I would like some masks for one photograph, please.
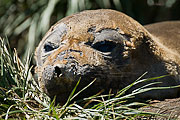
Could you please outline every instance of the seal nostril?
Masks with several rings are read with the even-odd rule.
[[[60,76],[62,73],[61,69],[57,66],[55,68],[55,74],[57,77],[61,77]]]

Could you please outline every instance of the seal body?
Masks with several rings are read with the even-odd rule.
[[[158,36],[150,34],[146,29],[137,22],[123,13],[112,10],[102,9],[100,10],[90,10],[81,12],[64,18],[51,27],[38,46],[35,53],[35,58],[37,63],[36,72],[38,76],[38,81],[42,90],[46,92],[50,97],[56,96],[58,101],[64,101],[69,95],[79,79],[82,79],[78,88],[81,89],[87,85],[93,80],[96,79],[95,83],[84,92],[81,97],[95,94],[104,89],[107,93],[111,88],[114,93],[130,84],[145,72],[149,73],[144,77],[154,77],[169,74],[173,75],[156,81],[160,81],[163,83],[153,86],[170,86],[179,84],[179,71],[180,59],[179,55],[180,53],[179,48],[180,42],[179,35],[176,40],[178,44],[172,48],[168,47],[165,41],[161,40]],[[179,89],[170,89],[166,90],[160,90],[147,92],[140,96],[143,98],[160,99],[178,96]],[[153,31],[152,28],[147,26],[148,29]],[[165,92],[170,94],[162,94]]]

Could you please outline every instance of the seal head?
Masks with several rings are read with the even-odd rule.
[[[56,95],[58,100],[61,101],[65,100],[67,98],[79,79],[82,79],[78,88],[81,89],[87,85],[93,80],[96,79],[96,82],[81,96],[92,95],[97,93],[103,89],[107,91],[112,88],[114,92],[115,92],[129,84],[133,82],[132,80],[135,80],[147,70],[147,68],[152,62],[157,63],[157,67],[163,67],[163,64],[158,64],[159,62],[158,58],[148,49],[150,45],[148,41],[152,39],[151,36],[141,25],[131,18],[120,12],[112,10],[105,10],[91,10],[78,13],[71,16],[66,17],[58,22],[53,26],[51,28],[40,43],[36,50],[36,57],[37,67],[36,71],[38,75],[38,79],[40,86],[46,93],[52,97]],[[162,69],[162,74],[168,73]],[[155,75],[156,71],[155,71],[151,75]],[[149,71],[152,71],[156,68],[154,68]],[[141,57],[146,54],[143,58]]]

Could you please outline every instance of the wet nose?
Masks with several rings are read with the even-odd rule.
[[[61,67],[55,66],[54,70],[55,68],[55,73],[57,77],[61,76],[62,72],[60,68]]]

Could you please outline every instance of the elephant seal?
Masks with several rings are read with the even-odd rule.
[[[155,81],[160,81],[163,83],[153,86],[171,86],[180,84],[179,76],[180,54],[180,22],[168,23],[160,23],[146,26],[146,29],[136,21],[130,17],[118,11],[105,9],[101,9],[99,10],[88,10],[64,18],[51,27],[37,47],[35,53],[35,59],[37,63],[36,72],[38,76],[38,82],[43,91],[51,97],[56,96],[57,100],[61,102],[65,101],[69,95],[79,79],[82,79],[78,88],[81,89],[87,85],[96,78],[95,83],[88,88],[85,92],[79,96],[82,97],[95,94],[102,90],[108,92],[111,88],[114,93],[130,84],[145,72],[147,71],[148,73],[145,78],[170,74],[172,75]],[[139,97],[147,99],[161,99],[175,97],[179,96],[179,88],[174,89],[160,90],[155,90],[144,93]]]

